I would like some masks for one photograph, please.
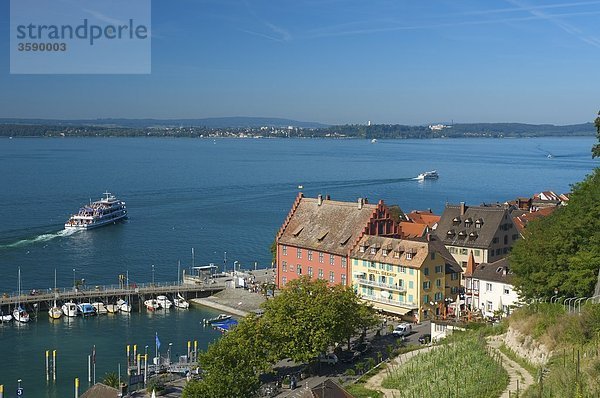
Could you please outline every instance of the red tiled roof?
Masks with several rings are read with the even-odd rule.
[[[520,216],[515,217],[513,220],[519,232],[522,232],[524,228],[526,228],[527,224],[533,220],[541,218],[547,216],[555,211],[558,207],[545,207],[547,208],[542,208],[537,211],[533,212],[526,213]]]
[[[400,222],[400,234],[402,238],[408,238],[423,237],[426,233],[429,227],[425,224],[417,223],[413,222]]]
[[[440,221],[441,216],[436,215],[429,211],[422,211],[414,210],[406,216],[415,223],[420,224],[425,224],[431,228],[434,225]]]

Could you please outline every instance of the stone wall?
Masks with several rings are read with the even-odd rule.
[[[532,337],[524,334],[510,327],[504,337],[504,342],[507,347],[520,357],[526,360],[534,366],[540,366],[545,364],[548,360],[550,358],[551,352],[547,347],[533,339]]]

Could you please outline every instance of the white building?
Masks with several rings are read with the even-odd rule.
[[[466,302],[472,305],[473,310],[480,309],[485,317],[492,317],[501,310],[503,315],[509,315],[514,307],[519,306],[520,301],[519,297],[512,284],[513,275],[509,267],[507,259],[505,258],[492,263],[483,263],[477,266],[473,272],[471,277],[466,279]]]

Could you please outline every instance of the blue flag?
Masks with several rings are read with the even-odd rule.
[[[157,332],[156,334],[156,338],[155,336],[156,341],[156,345],[158,349],[160,349],[160,345],[161,345]]]

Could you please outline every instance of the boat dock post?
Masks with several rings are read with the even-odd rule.
[[[148,357],[146,353],[144,356],[144,386],[146,386],[147,380],[147,367],[148,369],[147,359]]]
[[[194,342],[194,362],[197,362],[198,343],[198,342],[196,339]]]
[[[88,355],[88,382],[90,385],[92,380],[91,369],[91,355]]]
[[[130,373],[129,369],[131,361],[130,352],[130,345],[128,345],[126,346],[127,362],[127,375],[131,374]]]
[[[50,379],[50,375],[49,358],[49,350],[46,350],[45,353],[45,362],[46,376],[46,380],[48,383]]]
[[[75,378],[75,388],[74,393],[75,398],[78,398],[79,396],[79,378]]]
[[[139,352],[137,355],[137,375],[139,375],[141,371],[141,355]]]
[[[1,385],[0,383],[0,398],[3,398],[4,396],[4,385]]]
[[[188,341],[187,344],[187,355],[188,361],[191,361],[191,341]]]
[[[56,382],[56,355],[57,351],[53,349],[52,371],[53,375],[53,381]]]

